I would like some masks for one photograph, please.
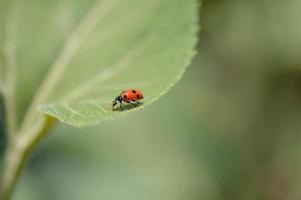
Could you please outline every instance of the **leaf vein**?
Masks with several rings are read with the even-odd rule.
[[[25,117],[25,120],[22,125],[22,129],[26,128],[33,119],[35,114],[36,109],[35,106],[45,101],[48,96],[52,91],[61,78],[66,69],[67,69],[68,65],[76,54],[79,49],[81,45],[88,37],[97,25],[107,14],[111,10],[114,0],[97,0],[93,6],[90,9],[84,18],[67,39],[63,48],[61,52],[57,57],[50,68],[49,75],[45,78],[33,99],[29,109],[28,110]]]
[[[104,70],[103,69],[98,72],[93,78],[87,81],[83,84],[81,84],[63,97],[61,101],[65,101],[69,102],[78,99],[83,96],[94,88],[98,86],[99,86],[99,84],[104,82],[123,72],[124,70],[128,68],[132,60],[133,60],[142,53],[145,48],[147,48],[153,39],[152,35],[147,37],[143,40],[138,42],[138,44],[133,47],[121,58],[119,62],[112,66]]]
[[[70,105],[65,103],[64,105],[63,103],[63,107],[67,109],[69,111],[74,115],[77,115],[81,117],[86,118],[86,116],[82,114],[78,111],[77,112],[74,108],[70,107]]]
[[[109,112],[106,110],[98,104],[97,103],[93,101],[89,101],[88,103],[95,106],[96,107],[102,111],[102,112],[107,113]]]

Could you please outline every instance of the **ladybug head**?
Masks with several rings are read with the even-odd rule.
[[[121,104],[121,96],[117,96],[113,102],[112,103],[112,108],[114,108],[117,104],[119,101]]]

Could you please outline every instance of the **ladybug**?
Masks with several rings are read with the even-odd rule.
[[[121,108],[122,104],[122,102],[130,103],[136,106],[141,104],[142,103],[138,101],[144,98],[144,97],[142,93],[136,89],[129,89],[121,92],[119,96],[116,97],[112,104],[112,108],[113,108],[117,105],[118,101],[120,103],[120,107],[118,108]],[[133,104],[132,102],[136,102],[138,104]]]

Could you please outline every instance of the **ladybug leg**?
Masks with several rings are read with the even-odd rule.
[[[117,101],[113,101],[112,106],[113,109],[114,107],[115,105],[116,107]]]
[[[130,105],[137,106],[135,103],[131,102],[128,103],[132,104]]]
[[[133,101],[136,102],[137,107],[138,105],[142,105],[143,104],[139,101],[137,100]]]
[[[132,105],[137,106],[141,105],[141,102],[140,102],[136,100],[133,100],[131,101],[135,103],[131,103]]]
[[[130,105],[137,106],[132,102],[135,102],[135,100],[131,100],[126,103],[130,104],[132,104]]]
[[[122,105],[122,101],[120,100],[119,99],[120,104],[119,109],[121,109]]]
[[[128,104],[131,104],[134,105],[130,102],[132,101],[124,101]],[[125,109],[127,110],[129,108],[126,107]]]

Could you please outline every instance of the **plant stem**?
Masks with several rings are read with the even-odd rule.
[[[16,185],[18,179],[25,165],[28,158],[33,150],[42,138],[44,138],[48,132],[49,129],[54,122],[54,119],[48,116],[43,119],[43,120],[39,129],[33,129],[34,132],[22,133],[17,134],[14,139],[9,141],[6,148],[4,158],[4,162],[2,178],[0,184],[0,200],[9,200]]]
[[[21,172],[24,167],[26,161],[28,157],[28,151],[27,151],[23,148],[18,147],[18,146],[17,142],[10,142],[7,146],[4,157],[3,175],[2,176],[0,192],[0,199],[3,200],[9,200],[13,189],[15,186],[17,180],[20,175]]]

